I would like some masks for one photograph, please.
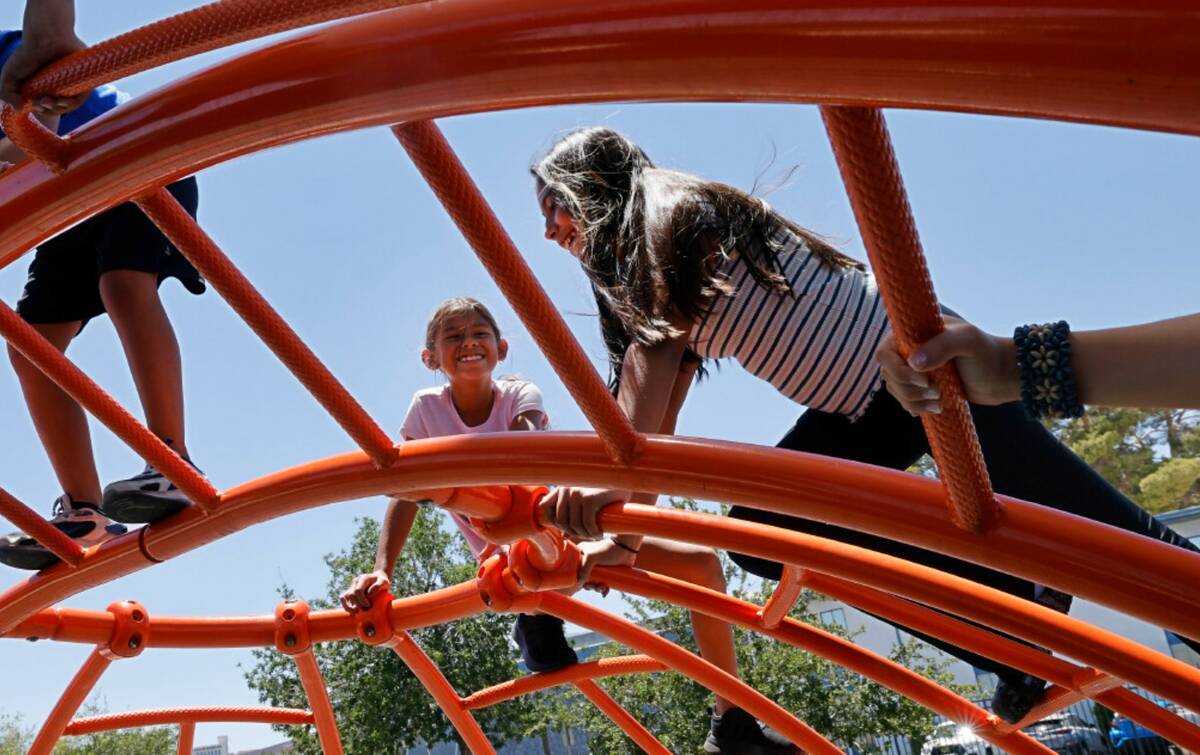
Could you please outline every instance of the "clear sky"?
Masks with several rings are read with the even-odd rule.
[[[892,111],[887,116],[938,293],[944,302],[996,333],[1020,323],[1067,318],[1075,329],[1123,324],[1197,311],[1200,142],[1186,137],[1013,119]],[[307,141],[214,167],[201,175],[200,221],[207,230],[385,429],[396,432],[413,391],[437,382],[418,360],[426,317],[444,297],[471,294],[493,307],[512,345],[506,368],[540,384],[556,429],[586,429],[584,418],[390,133],[380,128]],[[440,125],[594,360],[602,358],[589,292],[573,260],[544,238],[527,168],[556,138],[570,128],[602,122],[627,132],[659,163],[748,189],[757,182],[775,208],[865,258],[816,108],[795,106],[613,105],[537,109],[450,119]],[[191,449],[197,462],[221,489],[299,463],[353,449],[353,444],[214,292],[195,298],[170,281],[162,292],[182,344]],[[116,599],[137,598],[155,615],[268,615],[284,579],[304,597],[324,594],[327,575],[321,556],[347,545],[358,516],[383,514],[380,498],[333,505],[245,530],[200,550],[76,596],[66,605],[100,610]],[[154,651],[112,666],[96,687],[112,711],[179,705],[257,705],[240,672],[248,651]],[[680,434],[774,444],[802,410],[729,363],[693,392],[680,420]],[[0,663],[11,683],[0,685],[0,710],[39,724],[89,651],[87,646],[0,641]],[[0,366],[0,485],[41,512],[60,494],[7,363]],[[91,323],[68,354],[125,406],[137,411],[137,398],[113,329],[105,318]],[[160,0],[149,17],[144,3],[80,3],[78,29],[85,40],[100,40],[192,6],[194,2]],[[98,466],[105,481],[135,474],[143,463],[107,430],[93,424]],[[188,72],[236,54],[227,49],[121,81],[122,88],[138,97]],[[280,740],[265,726],[202,725],[197,745],[228,733],[235,751]],[[29,256],[0,271],[0,298],[14,306],[24,282]],[[18,26],[20,2],[8,0],[0,26]],[[0,584],[11,584],[25,575],[5,569]]]

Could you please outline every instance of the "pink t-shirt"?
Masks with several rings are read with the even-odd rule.
[[[549,422],[543,406],[542,393],[533,383],[515,378],[503,378],[493,382],[494,400],[490,416],[482,424],[474,426],[465,424],[454,405],[449,384],[420,390],[414,395],[401,429],[402,437],[407,440],[416,440],[442,436],[510,431],[513,419],[526,412],[538,412],[541,416],[539,430],[549,429]],[[452,518],[463,534],[473,553],[478,557],[487,544],[469,525],[466,518],[452,513]]]

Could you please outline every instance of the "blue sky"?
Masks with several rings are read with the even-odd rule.
[[[1196,312],[1200,259],[1195,240],[1200,208],[1200,142],[1185,137],[1036,121],[890,110],[888,119],[938,293],[944,302],[995,333],[1020,323],[1067,318],[1076,329],[1115,325]],[[396,433],[413,391],[437,382],[418,360],[427,315],[445,297],[471,294],[492,305],[512,345],[506,368],[540,384],[556,429],[586,429],[583,417],[388,130],[380,128],[307,141],[214,167],[201,174],[200,222],[386,430]],[[448,119],[440,125],[592,357],[602,357],[587,287],[570,257],[544,239],[527,167],[557,136],[576,126],[604,123],[629,133],[658,163],[749,189],[757,181],[774,207],[864,259],[861,243],[816,109],[804,106],[611,105],[550,108]],[[214,292],[196,299],[171,282],[162,291],[182,344],[191,449],[196,460],[221,489],[285,467],[352,449],[350,441]],[[116,599],[137,598],[155,615],[270,614],[284,579],[306,597],[324,594],[327,575],[320,556],[348,544],[357,516],[383,514],[382,498],[328,506],[238,533],[203,549],[76,596],[67,605],[100,610]],[[112,711],[176,705],[257,705],[238,668],[250,654],[236,651],[149,651],[136,660],[114,664],[97,686]],[[729,363],[693,392],[680,421],[680,434],[774,444],[802,410]],[[88,652],[86,646],[0,641],[0,668],[21,669],[20,684],[0,685],[0,710],[39,724]],[[0,484],[39,512],[60,493],[26,413],[14,375],[5,363],[0,366]],[[112,326],[104,318],[91,324],[68,354],[125,406],[137,411],[136,395]],[[103,39],[153,20],[137,3],[80,4],[78,31],[88,41]],[[101,426],[92,425],[102,480],[117,479],[139,471],[142,462]],[[228,49],[121,81],[135,97],[232,54]],[[228,733],[233,750],[268,744],[281,738],[264,726],[201,725],[197,745]],[[13,306],[24,283],[29,256],[0,271],[0,299]],[[194,2],[155,2],[156,18],[184,10]],[[18,25],[19,13],[11,2],[0,25]],[[24,575],[4,569],[0,579],[6,586]]]

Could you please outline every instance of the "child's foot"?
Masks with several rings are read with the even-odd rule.
[[[1022,720],[1044,698],[1046,683],[1041,679],[1025,674],[1018,680],[1000,680],[996,687],[992,701],[992,712],[1010,724],[1015,724]]]
[[[711,719],[710,730],[703,747],[705,753],[729,755],[775,755],[783,753],[801,753],[800,749],[790,742],[787,738],[760,722],[741,708],[733,707],[721,715],[713,714]]]
[[[101,509],[105,515],[117,521],[127,523],[152,523],[176,513],[189,506],[190,502],[184,494],[152,465],[148,464],[142,473],[129,479],[114,482],[105,487]]]
[[[128,531],[123,525],[113,523],[99,512],[94,503],[74,502],[66,493],[55,501],[50,523],[85,548],[96,546]],[[39,571],[59,562],[59,558],[35,540],[22,532],[16,532],[0,537],[0,563],[19,569]]]
[[[578,662],[577,655],[565,639],[564,622],[556,617],[542,614],[518,614],[512,635],[519,648],[528,671],[535,673],[543,673],[557,670]]]

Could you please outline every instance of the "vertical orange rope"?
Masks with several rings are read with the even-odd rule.
[[[194,747],[195,721],[182,721],[180,725],[177,747],[177,755],[192,755]]]
[[[653,755],[671,755],[669,750],[648,730],[591,679],[575,681],[575,686],[602,712],[606,714],[642,750]]]
[[[93,650],[65,690],[46,720],[30,748],[28,755],[50,755],[65,729],[82,703],[111,662],[112,658],[107,652],[107,646],[102,645]]]
[[[394,126],[392,130],[497,284],[606,446],[611,457],[625,464],[635,455],[640,437],[603,383],[594,367],[466,170],[436,125],[428,120]]]
[[[72,539],[2,488],[0,488],[0,514],[22,531],[37,541],[64,562],[73,567],[78,565],[83,556],[83,548]]]
[[[166,189],[160,188],[137,199],[137,204],[183,254],[205,277],[237,313],[336,421],[371,458],[377,466],[388,466],[399,454],[390,439],[346,389]]]
[[[337,723],[332,708],[324,680],[313,652],[309,649],[292,655],[313,714],[315,724],[323,751],[327,755],[344,755]]]
[[[882,112],[874,108],[823,106],[820,110],[877,280],[901,354],[907,356],[914,348],[944,330],[944,325]],[[948,493],[953,521],[961,528],[981,534],[990,528],[1001,514],[995,499],[960,379],[953,365],[944,366],[932,375],[942,395],[942,413],[921,419]]]
[[[0,334],[26,358],[144,459],[155,466],[191,500],[207,511],[216,504],[218,493],[211,483],[127,411],[8,306],[0,301]]]
[[[453,688],[437,666],[406,632],[400,631],[387,644],[408,666],[434,699],[474,755],[490,753],[496,752],[472,714],[466,708],[462,699]]]

